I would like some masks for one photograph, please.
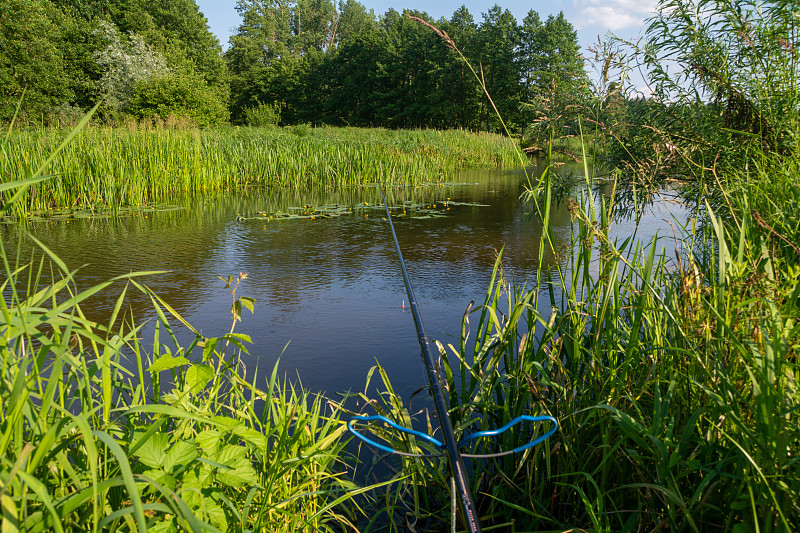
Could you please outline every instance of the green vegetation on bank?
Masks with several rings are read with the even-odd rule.
[[[577,153],[602,155],[615,180],[611,197],[596,196],[596,175],[586,167],[586,191],[573,197],[554,194],[562,184],[552,165],[526,197],[545,228],[539,248],[561,254],[562,263],[554,272],[538,267],[534,287],[517,287],[497,269],[483,306],[468,308],[460,342],[440,347],[457,431],[467,433],[500,427],[519,414],[551,414],[561,422],[558,435],[527,454],[472,463],[473,488],[485,526],[524,531],[796,531],[800,520],[800,389],[800,202],[800,129],[800,38],[795,5],[784,2],[669,1],[661,2],[649,28],[647,46],[632,51],[647,67],[656,96],[649,100],[633,100],[624,79],[634,61],[617,53],[605,57],[601,98],[549,99],[537,125],[549,138],[592,132]],[[614,241],[609,230],[624,202],[646,202],[668,179],[684,182],[685,201],[695,213],[689,221],[674,220],[675,232],[644,243],[634,235]],[[434,530],[451,521],[447,511],[447,472],[442,463],[403,458],[403,471],[411,476],[396,486],[390,511],[397,521],[410,508]],[[574,220],[572,244],[567,250],[555,249],[548,213],[557,200],[568,201]],[[385,378],[384,402],[376,407],[405,423],[410,415]],[[514,446],[541,429],[523,426],[501,443],[483,443],[483,450],[490,453]]]
[[[790,2],[663,1],[649,31],[657,46],[640,51],[654,71],[656,99],[634,102],[624,85],[625,57],[610,57],[597,100],[544,100],[539,126],[547,138],[586,128],[614,171],[618,188],[639,200],[670,177],[693,183],[686,196],[698,215],[672,234],[643,244],[632,237],[615,242],[608,235],[622,195],[599,199],[591,196],[596,181],[587,167],[587,192],[568,200],[575,221],[571,248],[556,250],[549,220],[555,177],[551,166],[527,198],[544,227],[535,284],[520,289],[497,268],[483,305],[470,308],[460,340],[440,346],[452,413],[459,433],[499,427],[518,414],[552,414],[561,422],[557,436],[524,454],[470,463],[482,523],[500,530],[681,531],[795,531],[800,520],[800,268],[798,58],[800,51],[796,10]],[[133,325],[116,319],[107,328],[87,321],[75,305],[105,285],[78,292],[64,268],[64,280],[41,283],[42,266],[6,265],[2,297],[2,419],[0,423],[0,489],[4,529],[127,529],[200,527],[198,519],[220,528],[312,530],[356,520],[353,486],[337,474],[342,430],[336,411],[322,421],[317,400],[269,384],[257,392],[257,380],[243,379],[225,343],[239,347],[247,340],[230,332],[217,340],[200,338],[182,351],[170,337],[166,316],[182,323],[161,300],[130,280],[133,287],[150,295],[162,315],[152,347],[141,345]],[[368,510],[377,521],[442,531],[450,525],[448,476],[444,462],[403,458],[392,485]],[[124,133],[120,130],[92,130],[79,142],[86,151],[104,136],[129,135],[145,145],[163,136],[203,153],[204,132]],[[364,392],[366,404],[406,424],[412,415],[391,389],[391,376],[377,371],[387,390],[376,399]],[[502,442],[477,444],[489,452],[528,440],[535,428],[520,426]],[[159,145],[147,161],[151,173],[171,157],[173,145]],[[276,147],[284,136],[313,140],[317,130],[273,130]],[[30,177],[48,153],[44,146],[20,172]],[[543,267],[546,250],[563,260],[554,272]],[[130,353],[138,374],[129,378],[119,361]],[[677,61],[678,78],[658,69],[663,60]],[[3,205],[24,214],[38,204],[28,195],[23,206]],[[235,296],[233,309],[239,314],[249,301]],[[417,447],[406,439],[395,448]]]
[[[520,164],[513,141],[498,135],[451,131],[440,132],[428,130],[406,131],[348,128],[315,128],[297,126],[284,128],[220,128],[207,130],[100,128],[89,128],[81,132],[49,165],[48,170],[54,177],[29,188],[19,202],[14,203],[9,212],[21,217],[34,213],[43,214],[68,208],[103,211],[161,201],[180,195],[247,189],[335,189],[384,180],[389,184],[410,185],[451,179],[459,169]],[[54,129],[26,129],[11,132],[0,160],[0,179],[6,181],[31,174],[61,142],[64,132]],[[2,193],[7,201],[14,191]]]
[[[487,460],[471,460],[472,485],[483,524],[505,530],[530,531],[795,531],[800,515],[800,427],[797,414],[800,409],[800,273],[796,255],[783,254],[781,240],[748,215],[725,222],[710,209],[678,230],[678,238],[664,236],[642,243],[633,236],[617,242],[608,236],[617,207],[612,198],[593,198],[584,193],[570,203],[575,223],[572,242],[557,270],[549,271],[540,260],[535,287],[520,287],[503,275],[500,259],[483,305],[468,307],[459,341],[440,344],[454,426],[458,435],[499,428],[518,415],[553,415],[561,428],[552,439],[523,454]],[[448,470],[444,462],[403,458],[401,471],[410,477],[397,483],[386,512],[399,524],[409,509],[431,530],[444,530],[450,522]],[[468,453],[496,453],[520,445],[546,430],[535,425],[520,425],[496,441],[487,440]],[[412,417],[403,398],[396,397],[385,374],[383,394],[373,408],[405,425]],[[539,249],[551,249],[553,236],[546,217],[553,203],[547,174],[536,200],[546,228]],[[383,433],[396,449],[414,451],[425,445]],[[420,427],[436,423],[419,416]]]
[[[180,344],[172,327],[191,327],[164,302],[135,279],[142,274],[129,274],[83,291],[76,287],[74,275],[53,255],[54,272],[43,261],[21,266],[9,263],[4,244],[0,243],[4,277],[0,302],[0,486],[3,531],[328,531],[350,522],[354,516],[340,513],[335,506],[360,492],[342,476],[347,460],[341,410],[323,399],[298,390],[277,375],[277,371],[246,376],[239,357],[249,339],[231,329],[215,338],[198,337],[188,345]],[[143,342],[140,328],[125,311],[123,302],[128,291],[142,291],[159,314],[153,337]],[[124,283],[108,325],[89,321],[81,311],[81,303],[96,292],[109,290],[113,282]],[[233,294],[233,326],[249,301],[235,294],[241,276],[228,281]]]
[[[355,0],[288,0],[239,0],[235,8],[242,19],[225,53],[193,0],[0,0],[0,124],[11,119],[16,103],[24,95],[22,117],[26,123],[66,125],[77,121],[83,112],[101,101],[98,117],[108,124],[129,119],[187,117],[200,127],[229,123],[259,126],[272,123],[403,128],[457,128],[497,132],[501,130],[489,100],[438,36],[403,15],[412,15],[444,28],[483,72],[490,93],[505,96],[498,104],[512,132],[522,133],[532,115],[518,106],[555,85],[565,94],[584,85],[586,77],[575,30],[562,13],[542,19],[534,9],[519,23],[509,10],[493,5],[478,22],[464,5],[449,18],[436,20],[421,11],[391,9],[379,16]]]

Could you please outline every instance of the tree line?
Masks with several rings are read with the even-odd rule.
[[[100,116],[111,122],[132,118],[187,116],[200,126],[231,123],[256,125],[300,123],[405,128],[426,127],[497,131],[502,129],[488,97],[469,67],[479,75],[511,132],[521,132],[532,118],[525,105],[545,91],[577,92],[585,85],[586,77],[575,30],[562,13],[544,20],[532,9],[520,24],[510,12],[494,5],[477,21],[463,5],[449,18],[434,19],[422,12],[390,10],[379,16],[355,0],[238,0],[236,9],[243,19],[224,52],[194,0],[0,0],[0,120],[9,121],[18,109],[32,121],[54,122],[72,119],[101,100]],[[450,35],[449,43],[430,28],[404,15],[416,17]],[[451,49],[454,45],[463,53],[463,58]]]

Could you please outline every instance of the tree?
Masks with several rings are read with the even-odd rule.
[[[554,82],[565,92],[577,92],[586,82],[586,76],[583,58],[580,53],[580,47],[575,29],[566,19],[562,11],[556,17],[550,15],[542,27],[539,42],[538,58],[534,75],[538,87],[546,87]]]
[[[152,77],[139,83],[136,88],[135,95],[127,107],[127,112],[137,118],[152,117],[166,118],[172,116],[187,117],[200,126],[220,125],[228,121],[229,114],[224,96],[219,93],[220,89],[209,86],[198,73],[183,74],[179,73],[169,73]]]
[[[311,50],[323,51],[332,44],[337,18],[337,10],[335,4],[332,0],[298,0],[294,10],[294,14],[292,22],[292,30],[295,37],[293,47],[298,53],[306,53]]]
[[[362,4],[355,0],[346,0],[339,3],[339,10],[333,34],[333,43],[338,46],[339,43],[347,41],[362,31],[373,29],[376,27],[376,19],[373,10],[367,11]]]
[[[551,15],[543,24],[537,12],[530,10],[524,20],[521,30],[521,40],[518,52],[521,71],[522,97],[524,113],[523,124],[533,122],[533,135],[540,141],[577,133],[571,111],[586,93],[588,84],[576,32],[561,12],[555,17]]]
[[[171,66],[176,67],[181,64],[188,65],[184,70],[197,73],[211,86],[219,86],[227,83],[227,74],[220,43],[210,30],[205,16],[200,12],[195,0],[171,0],[158,2],[141,0],[142,9],[149,15],[154,27],[141,33],[147,42],[166,57]]]
[[[67,66],[62,49],[63,34],[60,27],[64,24],[62,13],[46,0],[0,0],[0,120],[10,120],[23,93],[25,94],[21,110],[37,118],[46,115],[49,109],[63,102],[70,102],[74,96]]]
[[[387,34],[376,26],[368,27],[340,43],[331,61],[330,70],[332,80],[331,95],[327,109],[328,120],[355,126],[371,126],[385,125],[384,116],[380,109],[382,100],[380,95],[388,93],[388,89],[384,84],[386,77],[380,72],[382,65],[386,65],[392,60],[389,55]]]
[[[520,74],[516,51],[520,41],[520,32],[515,18],[507,9],[503,10],[496,4],[483,15],[484,19],[478,30],[477,35],[481,71],[485,81],[486,88],[510,132],[520,129],[520,88],[519,84]],[[487,97],[483,103],[483,115],[487,131],[502,131],[502,127]]]
[[[139,34],[122,35],[112,23],[102,22],[97,32],[101,34],[106,43],[105,47],[96,54],[96,61],[102,72],[99,82],[99,87],[101,94],[105,99],[106,106],[112,114],[126,110],[128,105],[134,96],[137,85],[169,70],[165,58],[149,46]]]
[[[535,98],[536,88],[540,89],[544,86],[540,77],[540,73],[544,73],[544,61],[542,57],[542,52],[544,48],[543,37],[543,26],[538,13],[534,10],[530,10],[524,19],[521,28],[521,38],[518,52],[521,77],[523,101],[531,102]]]
[[[445,68],[443,84],[444,89],[447,93],[447,98],[455,115],[449,127],[460,127],[466,129],[479,129],[480,112],[483,93],[479,85],[466,64],[455,53],[449,53],[450,60]],[[462,6],[454,12],[449,22],[445,23],[442,28],[448,33],[464,56],[468,58],[476,56],[476,47],[477,26],[472,15],[466,7]]]
[[[225,56],[231,75],[232,111],[235,120],[243,120],[244,110],[260,104],[274,104],[273,97],[269,96],[270,88],[280,81],[276,76],[283,71],[284,75],[287,69],[294,61],[289,46],[289,38],[291,34],[291,14],[287,6],[273,0],[238,0],[236,8],[243,19],[236,34],[230,38],[230,46]],[[291,62],[285,65],[276,65],[282,60]]]

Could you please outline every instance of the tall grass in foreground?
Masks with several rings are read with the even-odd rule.
[[[541,260],[535,288],[518,288],[503,276],[500,261],[483,305],[467,311],[459,345],[440,346],[454,424],[460,433],[497,428],[520,414],[556,416],[561,425],[558,435],[522,455],[472,462],[472,479],[484,525],[519,531],[563,530],[614,531],[795,531],[800,520],[800,390],[800,271],[791,245],[799,234],[787,236],[788,244],[760,225],[749,213],[727,217],[706,208],[704,225],[689,224],[679,236],[639,243],[633,235],[621,242],[611,241],[608,230],[616,209],[612,199],[597,204],[588,192],[570,203],[575,222],[572,245],[556,272],[544,270]],[[445,464],[404,458],[404,471],[416,474],[401,483],[395,497],[430,523],[450,522]],[[540,192],[534,193],[545,228],[540,250],[550,247],[552,236],[548,221],[552,201],[547,172]],[[527,442],[540,428],[522,427],[497,442],[482,442],[479,449],[491,453]],[[406,422],[409,414],[388,387],[384,396],[385,411]]]
[[[198,194],[248,188],[287,189],[335,189],[383,180],[394,185],[409,185],[451,179],[460,168],[518,165],[513,141],[500,136],[459,131],[401,131],[348,128],[314,128],[297,126],[286,128],[229,128],[193,131],[171,129],[141,130],[94,128],[84,130],[54,159],[48,169],[55,177],[30,189],[12,208],[17,216],[76,206],[105,210],[163,200],[181,194]],[[63,135],[59,130],[31,130],[10,132],[0,162],[0,184],[28,174],[55,149]]]
[[[226,280],[232,295],[232,327],[218,338],[204,338],[158,296],[134,279],[147,273],[125,275],[79,291],[72,272],[38,240],[47,257],[23,266],[9,261],[4,241],[0,241],[0,258],[5,279],[0,285],[0,526],[3,531],[310,531],[331,530],[351,523],[356,505],[341,506],[360,492],[341,476],[345,444],[339,408],[277,379],[277,364],[268,379],[246,378],[240,355],[249,339],[233,330],[244,309],[252,309],[252,300],[235,294],[245,275]],[[141,343],[141,328],[122,309],[128,290],[139,291],[152,301],[157,317],[151,346]],[[92,322],[81,311],[81,303],[116,282],[125,282],[107,324]],[[52,155],[18,181],[0,184],[0,191],[21,191],[42,184],[44,168],[77,132],[81,124]],[[189,346],[180,346],[169,319],[197,335]]]
[[[83,291],[74,288],[73,277],[55,257],[49,257],[58,267],[53,282],[44,282],[49,270],[46,261],[12,268],[0,246],[7,278],[2,285],[0,336],[0,491],[3,531],[320,531],[350,523],[352,517],[337,510],[337,505],[350,499],[353,486],[341,477],[344,445],[339,409],[278,379],[277,365],[269,376],[255,376],[246,381],[239,355],[247,337],[231,330],[217,338],[198,338],[188,346],[179,346],[169,319],[190,328],[167,304],[135,280],[137,274],[127,275]],[[150,353],[139,338],[141,328],[123,317],[122,308],[127,290],[141,291],[152,300],[158,316]],[[85,319],[79,304],[91,295],[106,289],[115,281],[126,282],[107,325]],[[236,297],[234,289],[234,314],[239,313],[248,300]]]

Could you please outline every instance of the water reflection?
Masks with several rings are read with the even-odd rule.
[[[231,294],[216,277],[248,271],[250,277],[239,287],[239,294],[256,298],[255,314],[246,316],[236,330],[253,338],[247,365],[264,377],[282,352],[281,367],[289,376],[297,375],[308,388],[333,392],[362,388],[367,371],[378,360],[386,367],[398,391],[406,397],[426,380],[410,313],[401,306],[406,296],[389,229],[379,209],[325,220],[238,220],[237,215],[284,211],[294,206],[335,204],[352,205],[375,204],[381,197],[375,188],[347,189],[333,196],[301,195],[295,192],[252,191],[243,195],[200,198],[183,202],[185,209],[112,219],[90,219],[31,224],[25,229],[57,253],[71,269],[80,267],[78,282],[81,288],[133,270],[168,270],[146,279],[146,283],[207,336],[221,335],[230,328]],[[397,217],[394,224],[430,337],[451,343],[460,330],[463,313],[470,300],[483,300],[498,249],[504,247],[505,271],[518,282],[533,285],[542,228],[529,220],[527,207],[518,200],[527,180],[522,171],[466,172],[451,186],[387,190],[390,203],[409,201],[430,204],[448,199],[487,206],[453,205],[443,218],[421,220]],[[571,223],[565,204],[551,212],[557,248],[569,242]],[[91,301],[85,310],[90,317],[101,320],[111,312],[116,296],[113,291]],[[149,303],[142,295],[131,294],[129,300],[138,323],[154,315]],[[21,227],[7,226],[0,229],[5,244],[13,242]],[[545,252],[545,263],[554,266],[553,256]]]

